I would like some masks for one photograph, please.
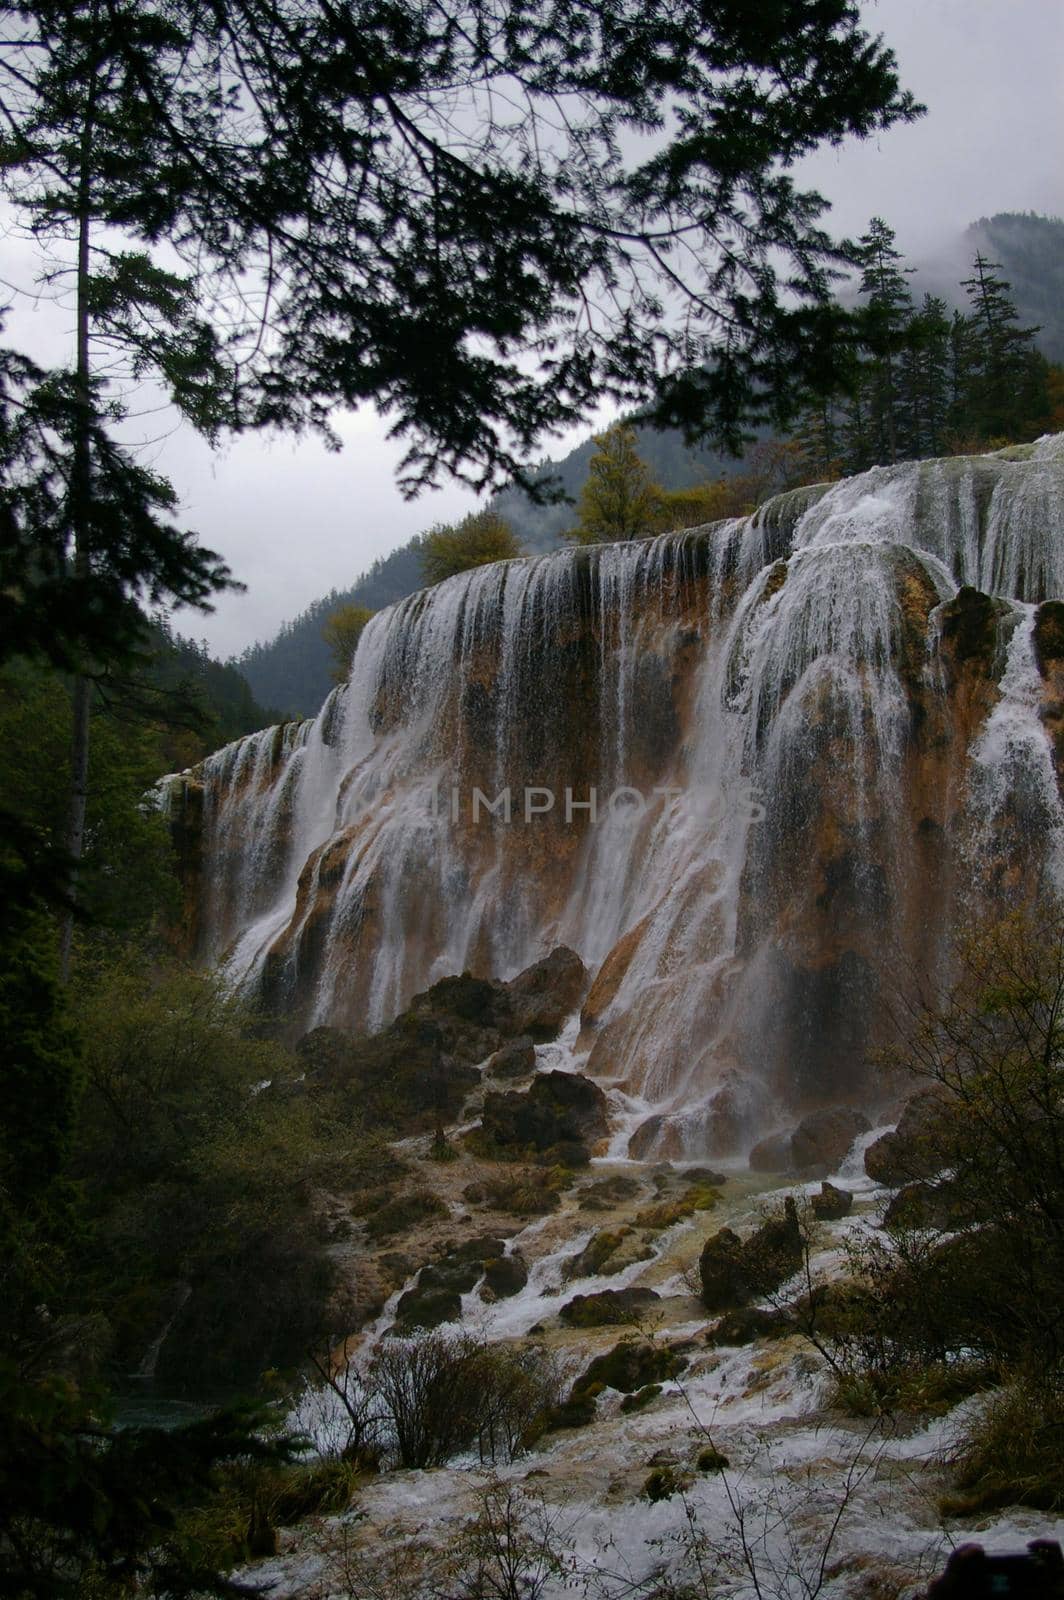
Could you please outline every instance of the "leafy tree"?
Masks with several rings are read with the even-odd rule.
[[[660,493],[638,453],[636,433],[629,423],[619,423],[595,438],[597,449],[590,462],[588,477],[577,502],[577,522],[566,536],[580,544],[620,541],[644,537],[656,532],[661,509]]]
[[[348,678],[357,644],[366,625],[374,614],[369,607],[353,604],[347,604],[338,608],[329,615],[323,626],[322,632],[332,656],[331,675],[335,683],[344,683]]]
[[[436,584],[453,575],[484,565],[521,556],[522,551],[508,523],[489,507],[469,514],[456,525],[439,524],[423,536],[420,553],[424,578],[427,583]]]

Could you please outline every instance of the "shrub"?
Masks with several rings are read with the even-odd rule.
[[[1010,1504],[1024,1504],[1040,1510],[1059,1513],[1064,1507],[1064,1374],[1058,1369],[1045,1374],[1020,1376],[995,1392],[966,1424],[957,1444],[955,1459],[958,1493],[943,1500],[941,1508],[945,1515],[969,1516]]]
[[[392,1431],[399,1464],[410,1469],[439,1465],[455,1454],[476,1445],[482,1459],[509,1459],[518,1452],[534,1418],[556,1401],[559,1387],[556,1371],[547,1353],[535,1345],[516,1348],[492,1346],[468,1334],[450,1338],[436,1332],[412,1340],[392,1338],[384,1342],[374,1361],[371,1378]]]

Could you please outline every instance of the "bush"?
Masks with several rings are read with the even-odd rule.
[[[945,1515],[968,1516],[1011,1504],[1024,1504],[1050,1513],[1064,1511],[1064,1375],[1058,1370],[1036,1376],[1022,1375],[995,1392],[967,1424],[957,1443],[955,1461],[959,1494],[945,1498],[940,1507]]]
[[[399,1464],[410,1469],[440,1465],[458,1452],[476,1445],[482,1460],[511,1459],[522,1447],[522,1442],[537,1415],[555,1403],[559,1390],[558,1376],[548,1355],[536,1345],[517,1348],[491,1346],[470,1335],[449,1338],[436,1332],[413,1339],[388,1338],[375,1357],[370,1378],[392,1431]]]

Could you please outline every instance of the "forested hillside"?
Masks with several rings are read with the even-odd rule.
[[[964,344],[964,323],[954,324],[954,312],[978,319],[971,296],[957,277],[908,267],[899,258],[888,296],[896,296],[884,322],[884,263],[873,264],[866,288],[859,295],[869,312],[862,362],[865,378],[848,401],[805,419],[801,434],[808,459],[822,477],[862,470],[874,460],[887,461],[958,448],[981,438],[1002,442],[1016,431],[965,411],[980,386],[974,379],[973,354]],[[348,590],[334,590],[282,627],[275,639],[248,648],[237,661],[259,701],[280,707],[287,716],[314,715],[332,686],[329,649],[321,632],[330,613],[349,603],[379,610],[423,585],[420,535],[388,556],[378,560]],[[1006,284],[1015,328],[1037,330],[1025,344],[1050,362],[1064,362],[1064,221],[1032,214],[1004,213],[972,223],[961,239],[965,278],[976,255],[997,266],[997,276]],[[489,504],[508,521],[525,551],[536,555],[557,548],[574,521],[574,505],[585,483],[596,442],[591,436],[560,460],[544,460],[540,475],[558,482],[566,498],[537,506],[518,488],[502,490]],[[666,490],[682,489],[743,471],[743,461],[686,445],[679,432],[637,427],[639,453],[654,481]],[[890,445],[892,407],[905,413]]]
[[[1030,213],[1002,213],[972,223],[965,235],[966,254],[972,255],[977,249],[1000,264],[1003,275],[1009,280],[1020,319],[1025,325],[1038,325],[1037,347],[1053,363],[1064,362],[1064,220]]]

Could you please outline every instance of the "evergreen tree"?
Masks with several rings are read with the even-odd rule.
[[[1046,388],[1046,362],[1032,346],[1037,328],[1021,328],[1008,283],[996,274],[1001,268],[978,253],[974,259],[972,276],[962,282],[971,303],[970,321],[972,352],[965,405],[966,413],[976,433],[985,440],[1023,441],[1044,422],[1048,411]]]
[[[926,294],[919,310],[912,316],[905,331],[898,376],[898,429],[900,452],[904,458],[915,459],[938,455],[944,452],[950,400],[951,325],[944,300]]]
[[[861,444],[875,463],[888,464],[898,461],[901,450],[899,435],[899,366],[913,307],[905,275],[913,269],[900,269],[901,254],[895,247],[895,233],[882,218],[875,217],[860,242],[862,264],[861,291],[867,298],[861,313],[862,343],[867,353],[863,387],[866,399],[862,423],[868,434]]]
[[[589,475],[577,502],[577,522],[566,536],[579,544],[629,540],[648,536],[656,532],[661,506],[660,493],[638,453],[635,430],[630,424],[620,423],[595,438],[596,450],[589,464]]]

